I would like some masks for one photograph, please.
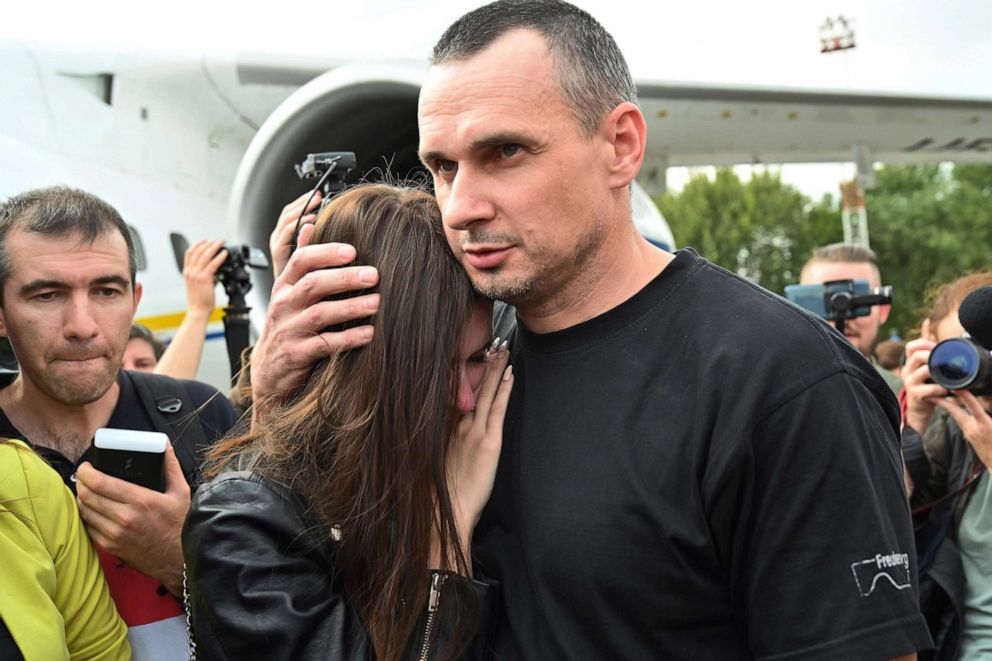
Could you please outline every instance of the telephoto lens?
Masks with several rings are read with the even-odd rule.
[[[928,362],[931,380],[949,390],[961,390],[966,389],[976,395],[992,394],[992,383],[990,383],[990,363],[992,359],[989,351],[973,340],[966,338],[953,338],[940,342],[932,351]]]

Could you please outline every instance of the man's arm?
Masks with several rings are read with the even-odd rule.
[[[165,454],[166,492],[160,493],[116,478],[96,470],[88,461],[77,469],[77,500],[80,514],[87,525],[87,530],[93,542],[139,571],[160,581],[174,595],[182,595],[182,572],[183,562],[180,538],[183,523],[190,505],[190,490],[171,445],[168,445]]]
[[[752,469],[743,473],[745,487],[733,496],[747,503],[741,522],[739,564],[731,563],[735,585],[744,596],[751,648],[757,658],[892,658],[892,654],[910,655],[931,645],[926,624],[919,611],[914,542],[894,419],[866,383],[846,372],[838,372],[802,389],[771,411],[751,433]]]
[[[227,255],[221,240],[206,241],[202,240],[192,245],[184,255],[183,274],[187,296],[187,311],[179,328],[155,368],[155,373],[186,379],[195,378],[200,365],[207,327],[215,305],[215,274]]]

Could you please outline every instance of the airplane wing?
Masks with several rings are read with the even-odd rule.
[[[246,53],[222,54],[128,53],[26,44],[0,40],[0,87],[6,94],[0,113],[0,198],[36,186],[65,183],[91,190],[119,208],[146,241],[148,262],[142,277],[152,295],[143,299],[141,315],[161,316],[168,327],[185,304],[182,285],[169,244],[173,231],[191,240],[214,235],[263,248],[282,207],[314,184],[297,178],[292,166],[314,151],[355,151],[359,159],[354,178],[385,173],[397,179],[422,173],[417,156],[416,98],[427,67],[426,61],[355,61]],[[648,155],[639,182],[653,194],[663,185],[667,166],[709,164],[855,161],[864,175],[876,160],[895,163],[929,161],[992,162],[992,100],[942,98],[644,81],[639,85],[642,107],[649,122]],[[634,207],[643,234],[660,245],[674,246],[669,228],[646,195],[635,188]],[[272,275],[258,272],[251,297],[256,324],[267,301]]]
[[[992,99],[913,96],[888,94],[653,82],[639,83],[640,104],[648,120],[648,169],[661,170],[668,166],[717,165],[760,163],[857,162],[862,173],[870,171],[872,162],[905,163],[950,161],[966,163],[992,163]]]

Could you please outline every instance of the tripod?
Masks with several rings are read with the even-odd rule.
[[[244,350],[249,346],[250,338],[250,319],[249,315],[251,308],[246,305],[245,295],[251,290],[252,286],[250,276],[244,265],[235,265],[220,278],[228,297],[228,304],[225,308],[223,320],[229,360],[232,386],[234,385],[242,367],[241,357]]]

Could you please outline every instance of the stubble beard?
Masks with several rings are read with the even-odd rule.
[[[40,374],[25,373],[25,374],[40,391],[49,398],[66,406],[83,406],[98,400],[106,394],[117,380],[118,369],[112,368],[108,360],[108,366],[99,372],[91,374],[78,378],[68,378],[50,369]]]
[[[488,271],[472,271],[469,276],[477,292],[484,297],[505,302],[521,309],[540,306],[560,295],[579,278],[603,242],[603,227],[598,223],[569,254],[556,261],[547,249],[539,248],[528,255],[527,263],[533,268],[516,276],[500,274],[502,267]]]

